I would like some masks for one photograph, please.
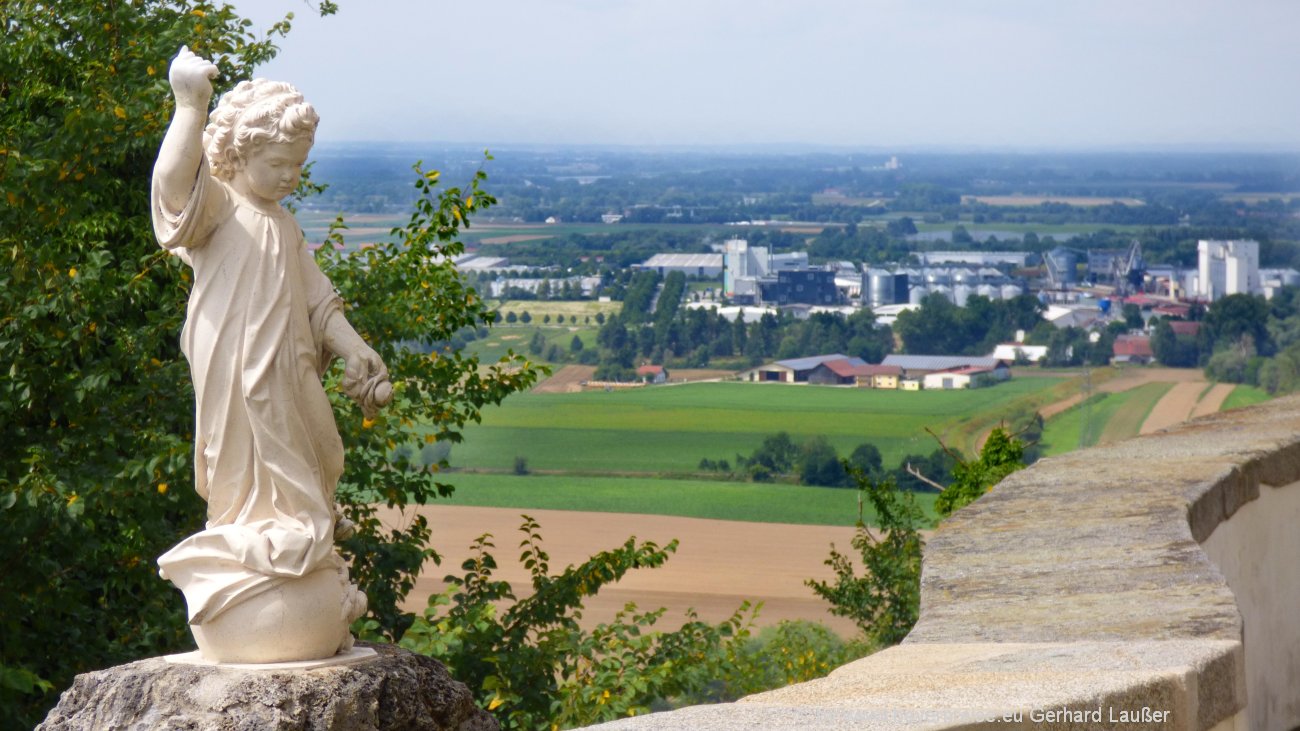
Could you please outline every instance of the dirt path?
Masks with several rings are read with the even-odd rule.
[[[1213,386],[1201,399],[1191,413],[1193,418],[1215,413],[1221,410],[1224,402],[1236,387],[1236,384],[1220,383]]]
[[[552,375],[535,386],[531,391],[539,393],[567,393],[582,391],[581,383],[593,379],[596,368],[593,366],[567,365],[555,371]]]
[[[1155,368],[1134,368],[1126,370],[1096,387],[1096,392],[1115,393],[1126,391],[1148,383],[1159,382],[1181,383],[1198,382],[1203,388],[1205,384],[1202,371],[1195,369]],[[1038,411],[1045,420],[1065,411],[1081,402],[1083,394],[1076,394],[1067,398],[1044,407]]]
[[[444,555],[441,566],[429,565],[408,598],[407,609],[422,611],[429,595],[443,589],[442,576],[461,573],[459,564],[470,556],[468,545],[482,533],[493,533],[498,563],[497,577],[510,581],[518,596],[531,593],[529,573],[515,561],[518,554],[520,514],[526,512],[539,521],[546,551],[551,555],[551,574],[582,561],[592,554],[619,546],[631,536],[664,544],[679,538],[681,546],[663,567],[628,574],[621,583],[608,587],[585,602],[584,627],[608,620],[629,601],[644,609],[668,607],[662,627],[676,629],[688,608],[694,608],[703,620],[720,621],[730,616],[744,599],[765,602],[758,624],[768,626],[784,619],[805,619],[823,622],[845,637],[857,631],[850,621],[829,615],[827,605],[802,583],[809,578],[832,578],[831,570],[823,565],[831,543],[848,550],[853,528],[752,523],[658,516],[430,505],[416,508],[429,520],[435,547]],[[391,525],[401,516],[391,511],[384,514],[385,523]]]
[[[1156,403],[1140,430],[1139,434],[1146,434],[1178,424],[1192,417],[1193,413],[1208,385],[1205,381],[1178,383]]]

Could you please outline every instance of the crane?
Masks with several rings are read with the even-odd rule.
[[[1115,257],[1112,261],[1112,276],[1116,289],[1116,295],[1125,296],[1135,289],[1139,289],[1145,270],[1145,263],[1142,256],[1140,241],[1133,239],[1124,255]]]

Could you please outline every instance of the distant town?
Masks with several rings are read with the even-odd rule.
[[[741,380],[849,384],[877,388],[968,388],[1002,381],[999,364],[1063,366],[1160,363],[1180,367],[1207,367],[1220,352],[1218,377],[1257,381],[1261,359],[1274,357],[1292,344],[1288,334],[1273,338],[1262,321],[1252,332],[1235,325],[1203,334],[1201,325],[1215,304],[1238,295],[1279,302],[1271,316],[1285,321],[1300,274],[1300,181],[1293,155],[1190,154],[1169,156],[813,153],[797,155],[562,150],[512,150],[487,163],[466,151],[440,150],[450,179],[484,166],[499,204],[476,220],[456,265],[480,291],[500,303],[501,323],[534,328],[530,352],[549,363],[593,365],[592,384],[645,383],[675,369],[710,367],[730,370]],[[409,204],[402,173],[385,167],[388,156],[331,155],[325,148],[316,175],[331,178],[326,195],[308,201],[304,225],[340,207],[357,209],[366,227]],[[543,314],[547,302],[609,302],[598,318]],[[943,367],[889,360],[923,356],[948,358]]]

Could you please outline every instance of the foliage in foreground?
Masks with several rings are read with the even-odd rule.
[[[589,631],[580,628],[584,600],[632,570],[661,566],[676,549],[676,541],[664,546],[631,538],[617,548],[594,555],[585,562],[552,575],[537,521],[524,515],[520,560],[532,576],[532,595],[517,598],[508,582],[493,577],[497,567],[492,536],[486,533],[473,543],[474,555],[461,566],[465,574],[447,576],[448,590],[431,598],[427,611],[406,632],[400,644],[443,661],[455,677],[477,692],[481,706],[493,712],[505,729],[544,729],[573,727],[648,712],[655,700],[702,692],[736,643],[749,636],[753,613],[743,604],[730,619],[715,626],[691,616],[677,631],[663,632],[654,629],[666,610],[640,611],[631,603],[612,620]]]
[[[154,244],[149,217],[149,174],[170,110],[166,78],[169,59],[184,42],[215,60],[226,80],[243,77],[274,53],[273,35],[258,39],[226,8],[183,0],[103,4],[9,0],[0,9],[0,257],[0,535],[0,729],[31,728],[75,673],[183,647],[190,642],[181,595],[157,576],[154,558],[184,535],[202,527],[203,508],[192,487],[189,433],[193,430],[192,391],[177,341],[189,288],[183,266]]]
[[[928,526],[912,492],[899,490],[891,477],[874,481],[858,470],[847,467],[860,490],[860,498],[874,509],[879,527],[874,532],[860,516],[851,546],[861,557],[865,574],[858,576],[852,559],[831,545],[830,557],[824,563],[831,567],[836,577],[833,582],[809,579],[806,583],[819,596],[831,603],[831,614],[852,619],[872,644],[886,646],[898,643],[915,624],[919,609],[919,587],[923,541],[919,531]]]
[[[702,692],[671,699],[673,706],[726,702],[771,689],[823,677],[836,668],[863,657],[876,649],[876,645],[860,640],[845,641],[823,624],[804,620],[796,621],[787,620],[764,629],[756,636],[741,638],[727,645],[724,654],[715,665],[715,677]]]
[[[149,218],[149,173],[172,109],[166,77],[169,61],[182,44],[215,61],[222,73],[216,85],[228,87],[274,55],[273,37],[289,30],[287,21],[259,40],[230,7],[186,0],[144,0],[92,9],[83,2],[16,2],[0,5],[0,99],[0,252],[0,369],[0,517],[0,729],[31,728],[76,673],[192,646],[181,595],[157,575],[154,558],[202,525],[204,510],[192,484],[193,389],[177,343],[190,285],[189,270],[154,243]],[[496,202],[478,188],[482,173],[466,188],[435,192],[437,173],[419,174],[416,209],[393,243],[344,255],[327,246],[321,264],[348,303],[351,324],[384,356],[397,388],[392,408],[371,422],[337,392],[331,395],[349,459],[337,497],[360,530],[343,548],[371,602],[370,622],[385,636],[398,637],[413,618],[398,607],[430,552],[425,522],[387,531],[375,518],[373,501],[399,506],[450,492],[414,463],[389,460],[398,445],[422,439],[452,443],[483,408],[532,383],[538,371],[516,356],[482,369],[476,359],[440,349],[458,330],[491,324],[493,315],[448,262],[463,249],[456,239],[469,214]],[[339,367],[327,377],[333,389]]]
[[[865,572],[858,576],[852,559],[832,546],[830,556],[825,562],[836,574],[835,582],[812,580],[806,582],[817,594],[832,604],[831,613],[853,619],[870,641],[882,646],[895,644],[905,637],[917,620],[919,609],[919,590],[923,541],[918,531],[929,526],[912,493],[899,489],[891,476],[875,480],[846,461],[845,468],[857,483],[861,501],[865,500],[875,511],[879,528],[875,533],[860,517],[850,546],[859,553]],[[979,498],[1007,475],[1024,467],[1025,444],[999,426],[991,432],[976,460],[967,461],[954,454],[957,463],[952,472],[953,482],[942,491],[934,506],[941,516],[947,516]]]
[[[1009,474],[1024,468],[1025,444],[1002,427],[995,427],[990,433],[981,449],[977,459],[969,461],[957,458],[957,463],[952,469],[952,482],[940,493],[935,503],[936,512],[945,517],[976,500],[987,492]]]

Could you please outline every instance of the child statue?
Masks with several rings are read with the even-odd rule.
[[[320,659],[352,648],[348,625],[365,611],[365,598],[348,579],[345,564],[335,549],[335,488],[343,469],[343,447],[320,376],[335,356],[345,359],[344,390],[370,415],[392,398],[385,365],[345,319],[340,299],[308,251],[301,230],[279,201],[296,189],[318,122],[317,113],[291,85],[259,79],[240,83],[207,115],[216,66],[183,47],[168,72],[176,106],[153,171],[151,202],[154,230],[160,245],[191,266],[195,277],[180,342],[191,369],[196,399],[195,485],[208,505],[206,527],[159,557],[160,573],[185,593],[191,627],[205,661],[264,663]]]

